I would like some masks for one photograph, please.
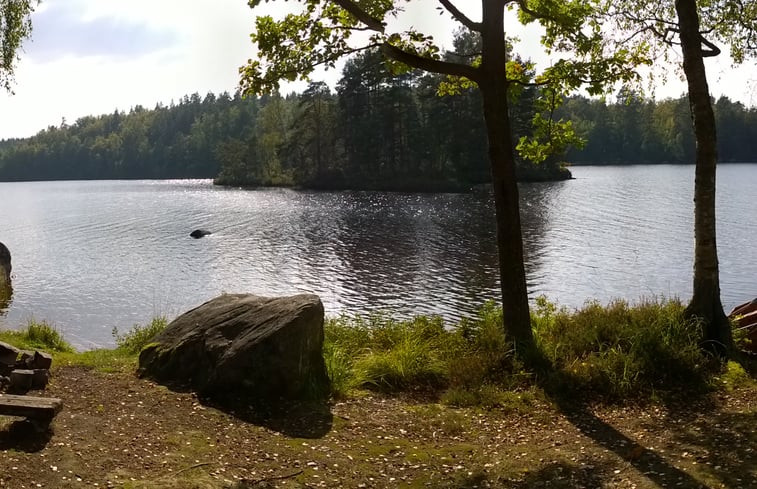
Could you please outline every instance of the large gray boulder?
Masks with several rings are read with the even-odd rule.
[[[227,294],[216,298],[182,315],[173,321],[141,353],[139,359],[139,374],[167,384],[191,388],[205,395],[221,401],[225,398],[244,397],[262,402],[299,399],[318,399],[326,397],[329,391],[329,382],[322,354],[324,311],[320,299],[314,295],[299,295],[288,297],[270,298],[244,294]]]
[[[10,252],[6,246],[0,241],[0,289],[9,288],[11,284],[11,273],[12,269],[11,262],[11,256]]]

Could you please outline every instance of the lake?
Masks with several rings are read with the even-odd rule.
[[[0,183],[0,239],[13,253],[13,297],[0,316],[0,326],[16,328],[31,318],[54,323],[79,349],[113,345],[112,328],[124,331],[159,314],[171,318],[219,294],[245,292],[274,296],[309,291],[322,297],[328,315],[386,310],[399,317],[437,313],[452,321],[473,313],[485,300],[498,297],[498,276],[491,201],[487,191],[467,194],[407,194],[372,192],[316,192],[281,189],[249,190],[215,188],[209,180],[179,181],[107,181]],[[529,288],[532,298],[542,294],[564,306],[578,307],[590,298],[605,302],[619,297],[631,300],[655,296],[690,297],[693,260],[693,166],[644,166],[574,167],[572,181],[520,185]],[[722,296],[726,309],[757,296],[757,164],[721,164],[718,171],[718,232]],[[188,235],[195,228],[208,228],[214,234],[195,241]]]

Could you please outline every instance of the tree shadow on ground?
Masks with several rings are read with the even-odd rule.
[[[30,421],[22,420],[6,423],[0,423],[0,451],[11,450],[15,450],[29,453],[33,453],[41,451],[46,447],[52,436],[52,430],[48,427],[41,430]]]
[[[200,401],[203,405],[217,409],[247,423],[262,426],[290,437],[312,439],[321,438],[330,432],[333,422],[333,416],[327,401],[283,401],[272,403],[263,403],[241,398],[220,400],[216,398],[200,397]]]
[[[592,403],[586,399],[586,394],[579,389],[571,390],[571,379],[563,373],[550,370],[547,374],[542,376],[541,386],[548,397],[568,421],[584,435],[606,450],[613,453],[627,462],[656,485],[662,488],[673,487],[684,489],[693,489],[706,488],[706,485],[659,454],[623,433],[607,422],[599,418],[592,410]],[[706,392],[704,379],[690,378],[694,384],[687,395],[704,409],[711,409],[709,398],[703,394]],[[662,404],[669,409],[676,409],[682,399],[679,394],[662,391],[660,397]],[[698,408],[693,410],[688,406],[679,412],[694,416],[698,412],[703,412]]]
[[[698,480],[683,470],[677,467],[654,451],[632,439],[608,423],[596,416],[585,404],[554,399],[561,413],[583,434],[605,449],[615,454],[626,461],[659,487],[673,487],[689,489],[706,487]]]
[[[580,465],[570,464],[563,462],[553,462],[542,467],[537,471],[531,472],[526,475],[523,480],[509,484],[505,487],[510,487],[514,489],[525,489],[546,487],[551,488],[580,489],[583,488],[595,488],[603,486],[603,480],[601,476],[602,471],[597,467],[598,463],[587,463]]]
[[[727,487],[757,487],[757,433],[754,428],[757,423],[757,412],[747,413],[717,413],[693,420],[675,434],[676,439],[697,463],[703,473]]]
[[[604,482],[603,474],[609,471],[609,467],[604,467],[602,462],[587,459],[577,463],[560,462],[556,461],[542,466],[537,470],[524,472],[522,477],[513,478],[499,477],[493,478],[491,474],[484,470],[480,470],[461,475],[452,481],[436,486],[440,489],[470,489],[486,487],[496,489],[524,489],[539,488],[590,489],[602,487]]]
[[[630,464],[657,486],[683,488],[709,488],[711,484],[718,487],[757,487],[757,433],[753,430],[757,420],[757,413],[723,413],[712,394],[704,395],[702,391],[696,390],[684,394],[668,392],[660,398],[671,422],[671,433],[679,448],[678,453],[670,453],[667,459],[638,441],[633,439],[593,413],[590,402],[583,402],[570,398],[564,387],[557,390],[550,386],[554,382],[547,382],[544,386],[545,391],[560,412],[583,434],[605,449],[614,453]],[[702,480],[696,478],[679,467],[695,463]],[[681,459],[681,464],[671,461],[672,456]],[[650,429],[660,426],[654,423]]]

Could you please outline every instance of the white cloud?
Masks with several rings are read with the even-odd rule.
[[[80,117],[128,109],[136,105],[152,107],[159,101],[166,104],[187,94],[228,91],[233,92],[238,84],[238,68],[255,54],[249,38],[257,14],[281,14],[297,7],[297,1],[264,3],[253,12],[243,0],[45,0],[34,16],[34,41],[26,46],[16,71],[15,96],[0,92],[0,138],[28,136],[50,125],[58,125],[64,116],[70,123]],[[733,71],[725,60],[717,60],[710,71],[711,86],[714,96],[725,95],[748,104],[757,104],[754,64]],[[441,43],[450,45],[455,25],[446,14],[440,17],[434,0],[415,0],[407,4],[407,11],[397,20],[404,26],[413,26],[430,33]],[[522,38],[520,50],[527,56],[538,44],[539,32],[519,28],[507,33]],[[658,97],[677,96],[683,92],[685,86],[673,75],[668,83],[656,91]],[[474,20],[480,15],[475,2],[457,2]],[[324,75],[332,83],[340,76],[337,70]],[[548,57],[535,57],[536,62],[549,63]],[[287,85],[285,91],[302,85]]]
[[[58,125],[64,116],[69,123],[84,115],[109,113],[115,109],[126,110],[136,105],[151,107],[158,102],[166,103],[192,93],[234,91],[238,83],[238,69],[253,54],[249,34],[254,26],[254,15],[243,0],[132,0],[128,2],[109,0],[49,0],[34,15],[33,41],[26,45],[16,72],[15,96],[0,92],[0,138],[28,136],[50,125]]]

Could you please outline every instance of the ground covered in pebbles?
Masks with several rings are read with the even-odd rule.
[[[31,425],[0,416],[0,488],[73,487],[174,488],[369,488],[374,487],[493,488],[616,488],[757,488],[757,389],[750,387],[688,401],[641,407],[581,407],[580,403],[565,405],[531,396],[517,408],[455,409],[417,398],[388,398],[374,393],[318,406],[290,406],[287,412],[254,412],[244,407],[214,408],[191,393],[177,392],[127,373],[104,373],[78,367],[58,367],[44,395],[62,398],[65,406],[47,432],[36,432]]]

